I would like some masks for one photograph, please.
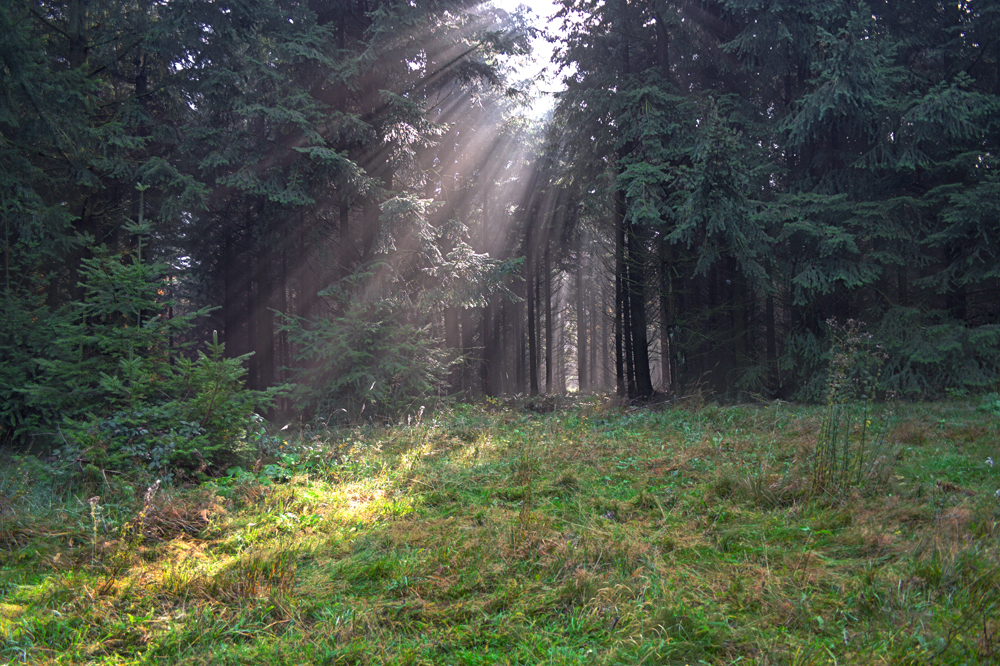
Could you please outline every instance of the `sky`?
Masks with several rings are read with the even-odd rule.
[[[550,94],[561,89],[552,64],[553,45],[540,36],[533,41],[533,56],[529,59],[523,59],[515,64],[519,72],[515,79],[525,79],[534,77],[541,73],[545,75],[545,79],[538,83],[538,90],[544,95],[532,106],[532,116],[544,116],[554,105],[554,100]],[[537,27],[550,33],[557,29],[558,23],[548,21],[558,11],[559,6],[550,0],[493,0],[494,5],[511,13],[523,5],[528,7]]]

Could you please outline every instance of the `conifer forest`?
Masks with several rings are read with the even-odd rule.
[[[115,456],[139,445],[202,467],[250,415],[330,423],[397,422],[443,396],[489,397],[611,391],[628,400],[709,394],[724,400],[824,400],[832,338],[840,331],[870,341],[879,356],[881,389],[912,400],[995,387],[1000,365],[1000,177],[1000,8],[992,0],[820,0],[793,3],[770,0],[563,0],[543,14],[459,0],[9,0],[0,7],[0,214],[2,218],[3,324],[0,330],[0,440],[4,446],[77,443],[119,433]],[[553,90],[542,93],[520,64],[541,58]]]
[[[1000,0],[116,0],[0,0],[0,663],[57,666],[384,666],[694,666],[995,666],[1000,663]]]

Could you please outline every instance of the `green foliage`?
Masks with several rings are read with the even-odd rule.
[[[694,166],[685,170],[684,187],[690,193],[679,212],[680,220],[668,237],[673,242],[690,246],[699,241],[698,257],[694,267],[694,274],[707,274],[724,254],[735,258],[742,273],[752,285],[764,288],[769,282],[765,267],[771,257],[771,240],[764,233],[759,221],[752,213],[752,207],[746,193],[756,179],[748,165],[758,163],[762,156],[751,151],[741,140],[732,124],[744,121],[735,112],[732,118],[723,117],[720,105],[710,97],[701,110],[704,116],[689,154]]]
[[[887,355],[882,379],[885,388],[906,396],[921,397],[937,397],[945,394],[948,389],[981,391],[993,385],[1000,374],[1000,325],[969,326],[964,322],[953,319],[940,312],[921,312],[914,308],[893,308],[883,317],[875,333]]]
[[[880,371],[879,388],[910,399],[935,398],[954,392],[979,392],[993,386],[1000,375],[1000,329],[995,325],[970,326],[939,311],[926,312],[915,308],[894,307],[884,313],[870,333],[872,346],[877,344],[885,358]],[[786,342],[785,353],[781,360],[783,371],[798,379],[795,398],[811,402],[823,402],[828,396],[831,354],[830,349],[838,344],[827,331],[817,334],[810,331],[792,333]]]
[[[246,390],[243,386],[245,357],[224,358],[222,345],[215,340],[208,345],[207,353],[199,352],[196,361],[178,356],[175,366],[157,379],[159,396],[126,401],[118,405],[115,411],[80,422],[73,422],[60,429],[70,448],[61,452],[98,465],[115,469],[141,469],[156,477],[170,482],[178,474],[182,475],[224,468],[245,450],[255,450],[259,439],[270,437],[257,426],[261,419],[253,410],[270,403],[281,387],[264,392]],[[114,382],[124,387],[135,383]]]
[[[223,345],[214,340],[192,360],[172,340],[186,331],[205,310],[168,316],[175,303],[163,294],[170,284],[167,265],[140,261],[141,240],[135,253],[119,256],[99,247],[94,258],[84,260],[81,271],[84,302],[65,305],[54,313],[40,308],[38,318],[20,332],[29,347],[4,368],[0,389],[4,398],[2,420],[10,438],[43,437],[57,447],[53,453],[57,460],[73,460],[81,470],[92,464],[99,469],[142,470],[166,480],[226,462],[259,433],[254,430],[255,409],[269,405],[281,387],[262,392],[244,390],[244,357],[225,359]],[[25,319],[29,317],[23,306],[11,315]],[[21,340],[7,337],[12,348]]]
[[[294,396],[298,407],[325,423],[356,423],[362,420],[391,421],[418,410],[428,401],[434,401],[444,388],[450,364],[440,345],[431,335],[429,326],[419,326],[407,320],[408,304],[389,298],[376,297],[370,300],[364,298],[365,275],[359,275],[320,293],[335,303],[331,315],[309,319],[286,317],[283,326],[298,349]]]
[[[981,403],[977,408],[978,410],[992,415],[995,417],[1000,418],[1000,393],[993,392],[982,396]]]
[[[879,404],[880,376],[887,356],[881,346],[874,343],[872,335],[864,330],[864,323],[849,319],[843,326],[830,319],[829,325],[833,342],[828,380],[827,404],[814,455],[810,463],[811,483],[815,492],[835,496],[843,496],[854,488],[874,493],[885,488],[895,465],[894,452],[889,442],[889,412],[884,404]]]

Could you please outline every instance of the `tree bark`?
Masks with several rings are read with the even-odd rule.
[[[255,348],[255,356],[258,360],[257,389],[264,389],[274,384],[274,325],[271,304],[272,281],[270,276],[272,256],[269,238],[265,237],[259,241],[255,274],[256,289],[255,310],[256,337]]]
[[[554,353],[552,294],[552,278],[550,262],[550,246],[546,242],[542,274],[542,288],[544,296],[545,322],[545,336],[546,394],[553,394],[554,370]]]
[[[676,304],[672,278],[673,262],[673,247],[666,240],[665,235],[661,233],[658,239],[660,262],[660,329],[661,364],[662,385],[665,393],[672,396],[676,394],[676,370],[674,366],[674,352],[671,332],[675,322],[676,312]]]
[[[586,284],[584,278],[585,268],[584,257],[585,235],[581,232],[579,238],[579,246],[577,256],[576,292],[577,300],[577,353],[578,387],[581,394],[589,389],[587,368],[588,354],[588,323],[586,306],[587,300]]]
[[[628,224],[629,239],[628,244],[629,254],[628,269],[628,279],[629,305],[631,325],[631,343],[633,362],[634,384],[634,397],[642,399],[649,398],[653,393],[649,362],[645,293],[646,239],[646,229],[636,229],[634,225]]]
[[[470,308],[461,308],[460,314],[462,349],[463,358],[461,388],[465,391],[474,391],[475,385],[473,378],[475,365],[482,362],[481,354],[475,344],[475,334],[478,327],[474,320],[474,310]]]
[[[445,330],[445,345],[451,355],[450,359],[453,364],[449,378],[450,390],[453,393],[461,390],[461,362],[459,358],[461,344],[459,314],[459,308],[452,306],[446,306],[443,311]]]
[[[346,199],[341,201],[339,209],[339,265],[338,278],[342,280],[348,277],[350,274],[352,259],[350,232],[350,202]]]
[[[623,220],[618,218],[617,212],[619,207],[616,200],[615,208],[616,212],[615,225],[615,297],[614,312],[615,366],[616,392],[619,397],[626,397],[627,393],[626,388],[627,379],[625,375],[625,343],[623,336],[626,329],[624,325],[625,310],[624,303],[624,275],[625,271],[624,250],[625,235],[624,231]],[[616,192],[616,197],[622,196]]]
[[[538,356],[536,326],[536,307],[537,293],[535,275],[536,267],[532,265],[529,253],[529,259],[526,263],[527,285],[527,312],[529,357],[527,370],[529,377],[529,395],[534,396],[539,395],[538,374]]]

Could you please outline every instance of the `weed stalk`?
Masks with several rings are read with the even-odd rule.
[[[877,403],[881,370],[887,356],[881,346],[873,343],[871,334],[864,331],[864,323],[850,319],[842,326],[831,318],[828,322],[833,340],[828,383],[827,404],[811,469],[813,491],[828,495],[842,496],[854,489],[877,490],[884,487],[890,475],[892,462],[888,449],[888,435],[891,410]]]

